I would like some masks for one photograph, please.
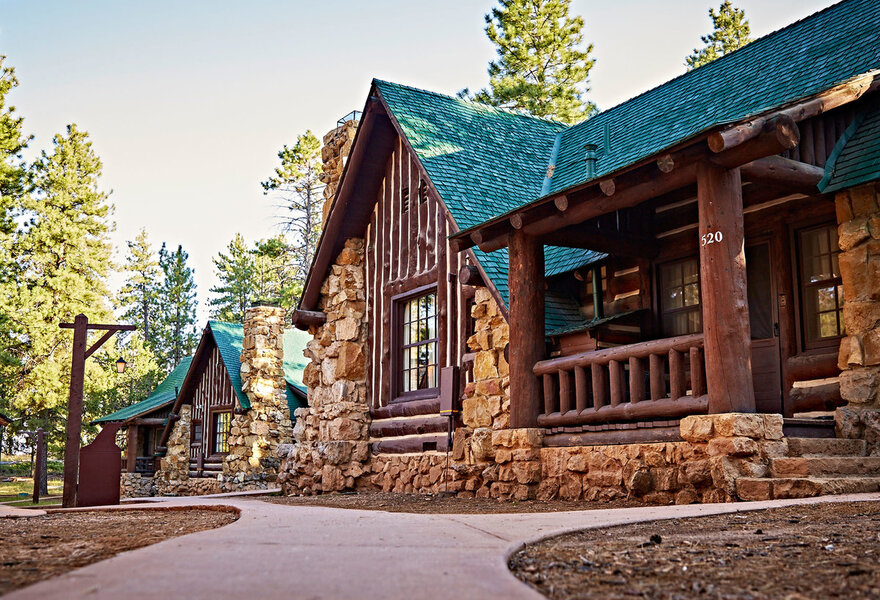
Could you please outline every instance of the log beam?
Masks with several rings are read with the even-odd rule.
[[[818,184],[824,175],[824,169],[810,164],[785,158],[780,156],[769,156],[744,164],[741,169],[742,179],[750,182],[778,186],[786,189],[789,193],[798,192],[816,193]]]
[[[755,412],[756,408],[750,359],[751,350],[746,283],[741,177],[738,169],[728,170],[708,162],[699,163],[697,172],[700,248],[700,273],[705,359],[710,413],[743,412]]]
[[[510,339],[509,343],[510,387],[510,424],[512,428],[535,427],[541,407],[541,384],[533,372],[534,365],[544,358],[545,346],[544,315],[544,245],[536,238],[526,235],[520,230],[511,234],[509,252],[509,295]]]
[[[712,157],[710,161],[727,168],[734,168],[757,159],[777,154],[795,147],[800,142],[800,133],[797,125],[790,116],[781,114],[765,122],[760,134],[754,138],[749,143],[735,146]]]
[[[126,468],[127,473],[132,473],[136,471],[137,446],[138,432],[138,425],[129,425],[127,429]]]
[[[313,326],[322,326],[326,321],[326,314],[322,312],[317,311],[295,310],[292,316],[292,323],[297,329],[306,330]]]
[[[473,265],[463,265],[459,271],[458,277],[459,281],[462,285],[481,287],[485,286],[485,282],[480,272],[479,268]]]
[[[659,245],[656,239],[611,231],[604,231],[594,227],[573,226],[542,236],[542,242],[547,245],[595,250],[617,256],[643,258],[653,258],[659,253]]]

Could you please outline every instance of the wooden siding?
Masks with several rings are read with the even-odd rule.
[[[200,439],[192,441],[190,456],[193,460],[200,455],[205,456],[210,454],[209,436],[210,432],[210,413],[212,408],[222,406],[231,408],[235,405],[236,397],[228,374],[217,347],[213,346],[201,372],[192,399],[192,409],[191,418],[193,423],[200,421],[202,425]]]
[[[388,406],[394,392],[392,366],[392,297],[428,285],[436,285],[438,300],[438,368],[460,363],[465,341],[467,295],[457,281],[458,270],[470,260],[451,250],[446,238],[454,227],[445,208],[427,184],[427,176],[399,138],[395,142],[366,232],[366,259],[365,263],[368,331],[367,400],[373,408]]]

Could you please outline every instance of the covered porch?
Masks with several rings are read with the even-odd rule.
[[[839,249],[833,196],[818,192],[826,162],[859,108],[859,102],[834,104],[834,96],[826,96],[729,128],[717,130],[631,168],[545,198],[458,236],[459,249],[475,246],[486,252],[508,247],[511,428],[543,428],[545,446],[679,441],[679,420],[689,415],[732,413],[776,413],[786,417],[787,435],[834,437],[834,422],[829,413],[840,405],[838,353],[844,330],[842,312],[844,292],[837,260]],[[608,254],[589,267],[562,276],[545,274],[544,257],[549,247],[587,248]],[[583,324],[554,332],[545,322],[546,305],[560,289],[575,290]],[[583,168],[592,173],[603,154],[615,152],[606,128],[604,147],[587,143]]]

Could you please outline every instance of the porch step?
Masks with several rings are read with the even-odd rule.
[[[785,418],[783,421],[783,432],[786,437],[813,438],[819,438],[828,439],[835,438],[835,421],[831,418]]]
[[[824,438],[809,438],[789,437],[788,442],[788,452],[791,457],[838,456],[864,456],[866,452],[866,441],[858,439]]]
[[[770,464],[771,475],[776,478],[797,477],[832,476],[875,476],[880,477],[880,457],[846,456],[815,456],[813,457],[798,457],[776,458],[771,459]]]
[[[873,492],[880,491],[880,476],[854,476],[852,477],[793,477],[771,478],[741,478],[737,480],[737,494],[740,499],[745,501],[816,497],[814,496]]]

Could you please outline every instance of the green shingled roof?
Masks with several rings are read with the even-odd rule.
[[[93,423],[102,423],[118,421],[123,421],[146,414],[155,410],[171,404],[175,401],[177,395],[176,391],[181,385],[191,364],[192,357],[185,357],[172,371],[154,390],[146,399],[126,407],[93,421]]]
[[[464,231],[543,197],[586,182],[583,145],[590,143],[603,147],[606,128],[609,132],[610,153],[600,152],[595,175],[600,177],[639,162],[707,131],[813,95],[880,68],[880,12],[876,0],[847,0],[757,40],[740,49],[573,126],[378,80],[374,82],[422,163],[460,229]],[[504,249],[487,255],[475,248],[476,256],[506,303],[507,299],[507,257]],[[560,273],[590,262],[578,264],[577,250],[563,249],[545,253],[547,274]],[[552,163],[552,177],[547,178]]]
[[[858,114],[836,145],[826,164],[825,175],[818,188],[824,192],[832,192],[880,179],[880,103]]]
[[[216,344],[236,395],[242,408],[250,408],[250,401],[242,387],[240,372],[240,357],[243,339],[243,328],[241,324],[216,321],[209,321],[206,331],[210,331]],[[305,332],[292,329],[284,331],[283,344],[284,353],[283,366],[285,379],[288,385],[287,392],[287,402],[292,414],[293,410],[306,405],[294,391],[294,389],[304,395],[307,391],[303,381],[303,372],[307,364],[303,351],[311,337]],[[123,421],[146,413],[173,402],[176,398],[175,389],[181,386],[191,365],[192,357],[188,357],[182,361],[154,391],[147,399],[127,407],[94,421],[96,423],[115,421]]]
[[[230,376],[231,383],[242,408],[246,409],[250,408],[250,400],[242,389],[242,383],[240,373],[240,357],[242,349],[243,335],[243,328],[241,324],[216,321],[209,321],[208,325],[216,343],[225,367]],[[284,355],[283,367],[285,379],[288,383],[287,396],[287,402],[291,412],[297,408],[304,406],[300,398],[289,388],[293,387],[304,393],[305,389],[302,380],[302,376],[305,365],[305,359],[302,353],[309,338],[296,330],[285,330],[283,339]]]

